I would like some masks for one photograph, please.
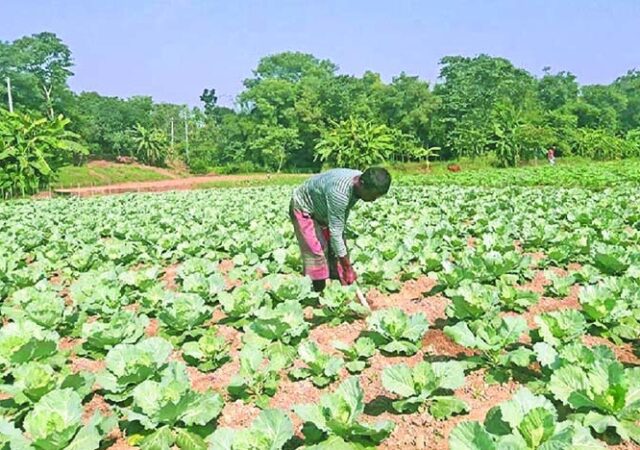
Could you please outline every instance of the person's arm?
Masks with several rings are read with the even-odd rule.
[[[339,192],[330,192],[327,197],[328,217],[328,225],[330,236],[330,243],[331,249],[338,260],[341,267],[340,275],[342,283],[350,285],[355,281],[357,277],[350,261],[344,238],[344,234],[348,207],[348,197],[344,196]]]

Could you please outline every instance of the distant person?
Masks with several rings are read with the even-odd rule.
[[[373,201],[387,193],[391,183],[391,177],[387,169],[374,167],[363,172],[347,169],[333,169],[312,177],[294,190],[290,205],[290,214],[301,253],[305,275],[312,279],[314,290],[320,292],[325,288],[327,279],[337,279],[344,285],[351,285],[356,281],[357,276],[351,264],[344,236],[346,223],[350,211],[358,200],[369,202]]]
[[[555,165],[555,149],[554,147],[550,147],[547,152],[547,158],[549,162],[550,165]]]

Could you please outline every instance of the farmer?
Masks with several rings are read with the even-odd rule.
[[[351,265],[344,237],[345,226],[350,210],[359,199],[370,203],[388,192],[392,178],[386,169],[374,167],[363,172],[347,169],[334,169],[312,177],[294,190],[290,205],[290,215],[301,252],[305,275],[309,276],[313,282],[314,290],[321,292],[325,287],[327,278],[337,279],[344,285],[350,285],[356,281],[357,276]]]
[[[549,162],[550,165],[555,165],[555,149],[554,147],[550,147],[547,152],[547,158]]]

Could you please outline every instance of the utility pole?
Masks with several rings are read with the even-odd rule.
[[[171,151],[173,154],[174,148],[174,120],[173,116],[170,120],[170,131],[171,147]]]
[[[12,95],[11,82],[9,77],[6,77],[7,90],[8,94],[8,102],[9,112],[13,114],[13,104]]]
[[[188,114],[189,113],[185,114],[185,154],[187,162],[189,161],[189,144],[188,125]]]

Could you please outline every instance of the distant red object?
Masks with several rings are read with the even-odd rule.
[[[135,157],[131,156],[119,156],[115,159],[118,163],[127,164],[132,164],[137,163],[137,159]]]
[[[461,167],[457,164],[449,164],[447,167],[447,169],[451,172],[459,172],[461,171]]]

